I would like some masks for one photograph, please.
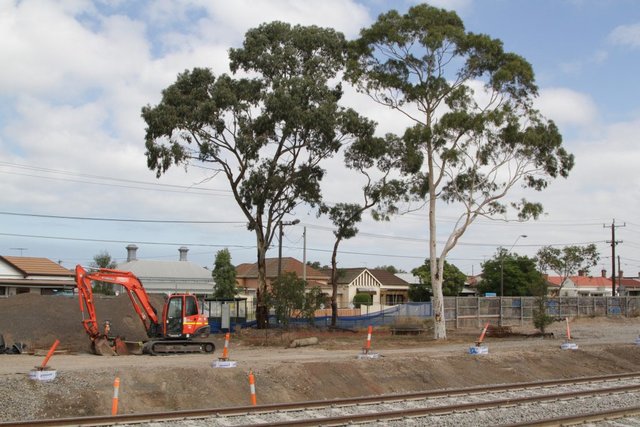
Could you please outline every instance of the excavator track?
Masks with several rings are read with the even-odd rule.
[[[201,340],[194,340],[176,339],[174,340],[154,340],[144,343],[143,350],[143,354],[156,355],[186,354],[193,353],[213,353],[215,350],[214,342]]]

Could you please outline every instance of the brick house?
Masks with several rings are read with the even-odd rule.
[[[330,276],[324,273],[304,264],[296,259],[289,257],[283,257],[281,260],[281,273],[294,273],[300,278],[306,278],[308,286],[319,286],[324,294],[331,295],[331,287],[329,283]],[[259,286],[258,279],[258,268],[257,263],[246,263],[236,266],[236,277],[237,285],[241,293],[250,298],[255,298]],[[266,277],[267,287],[278,278],[279,258],[266,258]]]
[[[570,297],[583,296],[612,296],[612,289],[611,279],[606,276],[606,270],[602,270],[600,276],[588,276],[582,272],[576,276],[571,276],[565,279],[561,290],[562,276],[547,276],[549,295],[552,296]]]

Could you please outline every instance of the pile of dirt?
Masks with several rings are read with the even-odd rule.
[[[58,296],[48,296],[27,293],[0,299],[0,333],[8,347],[16,343],[26,344],[26,351],[50,347],[56,339],[60,340],[59,349],[74,352],[90,352],[90,340],[82,325],[83,315],[80,308],[78,297]],[[111,335],[118,335],[128,340],[138,341],[146,339],[147,335],[143,325],[126,294],[113,297],[95,295],[95,304],[100,330],[104,321],[111,321]],[[164,296],[152,294],[150,298],[152,304],[161,314]],[[86,311],[83,316],[88,318]]]

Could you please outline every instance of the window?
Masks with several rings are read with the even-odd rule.
[[[182,298],[178,297],[175,297],[170,299],[169,303],[168,312],[168,317],[171,318],[181,318],[182,316]]]
[[[400,294],[387,294],[385,297],[385,305],[395,305],[404,303],[404,296]]]
[[[189,316],[196,315],[198,314],[198,310],[196,302],[196,299],[193,297],[187,297],[186,299],[186,303],[185,316]]]

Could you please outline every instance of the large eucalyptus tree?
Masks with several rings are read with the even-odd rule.
[[[210,164],[225,176],[235,199],[256,237],[259,287],[257,313],[259,327],[266,326],[267,312],[266,254],[281,220],[301,202],[313,206],[321,201],[320,184],[325,172],[320,163],[338,151],[345,139],[369,138],[373,128],[372,124],[362,119],[354,111],[339,106],[342,90],[335,78],[344,65],[345,40],[343,35],[333,30],[316,27],[291,26],[281,22],[272,22],[247,32],[242,48],[230,49],[230,68],[233,74],[216,76],[208,69],[197,68],[179,75],[176,82],[164,90],[159,105],[143,107],[142,115],[147,124],[146,141],[148,167],[156,172],[158,177],[173,165]],[[236,77],[239,71],[244,72],[242,77]]]
[[[505,214],[508,206],[515,208],[520,218],[536,217],[542,210],[541,204],[505,199],[517,183],[535,190],[543,190],[552,178],[567,176],[575,160],[562,146],[562,138],[555,124],[541,116],[532,105],[537,90],[531,65],[519,55],[504,51],[501,41],[482,34],[468,33],[456,13],[422,4],[410,8],[404,16],[393,10],[381,15],[371,27],[361,31],[360,38],[353,42],[347,77],[363,92],[379,103],[392,109],[411,122],[400,138],[404,144],[404,172],[412,184],[412,194],[416,199],[425,201],[428,208],[429,254],[435,323],[434,334],[436,339],[446,339],[442,285],[445,258],[476,218]],[[444,244],[437,245],[437,201],[460,205],[459,216]]]

